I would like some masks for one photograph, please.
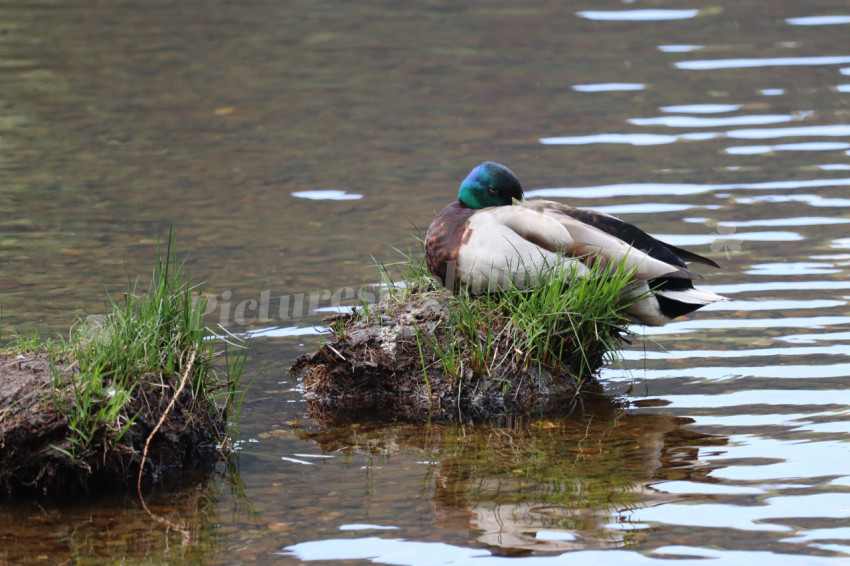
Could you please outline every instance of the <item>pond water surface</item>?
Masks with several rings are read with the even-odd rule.
[[[5,503],[0,506],[0,563],[238,563],[528,564],[705,564],[850,564],[850,362],[850,5],[826,1],[446,2],[57,2],[46,0],[0,5],[0,297],[4,340],[12,330],[64,334],[77,316],[101,311],[107,294],[123,291],[128,275],[149,273],[158,241],[173,225],[192,272],[205,280],[211,299],[210,320],[238,333],[256,330],[249,371],[259,372],[243,406],[239,455],[230,470],[166,484],[149,495],[151,509],[182,525],[182,533],[153,523],[133,496],[98,499],[84,504]],[[372,260],[391,261],[454,195],[469,169],[485,160],[501,161],[517,172],[530,194],[608,212],[723,264],[701,286],[731,298],[660,329],[650,329],[600,375],[607,397],[588,400],[582,414],[479,425],[429,426],[359,421],[329,428],[312,418],[287,370],[295,357],[316,347],[326,311],[309,311],[379,278]]]

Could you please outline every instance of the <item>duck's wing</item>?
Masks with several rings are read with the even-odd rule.
[[[477,214],[509,230],[528,242],[548,251],[556,253],[565,253],[572,249],[575,243],[570,231],[556,219],[533,207],[528,207],[523,203],[518,205],[491,207],[480,210]]]
[[[667,262],[650,254],[631,244],[592,225],[587,224],[560,210],[563,205],[549,201],[528,201],[515,205],[481,210],[478,214],[492,215],[498,222],[526,240],[548,251],[572,257],[586,258],[586,262],[624,262],[627,269],[634,269],[636,278],[647,280],[662,277],[696,280],[702,277],[687,269],[682,261],[673,254],[674,262]]]
[[[716,268],[721,268],[718,264],[712,260],[703,256],[658,240],[637,227],[613,216],[595,211],[575,208],[550,201],[545,201],[551,204],[550,208],[558,214],[565,214],[583,223],[597,228],[626,242],[630,242],[633,246],[653,257],[672,264],[683,266],[685,261],[704,264]]]
[[[721,269],[721,266],[711,259],[670,244],[656,240],[655,240],[663,245],[686,262],[700,263],[706,265],[719,269]]]
[[[622,220],[604,213],[588,210],[575,208],[551,201],[529,201],[542,210],[555,217],[568,216],[587,226],[593,227],[626,243],[654,258],[669,264],[685,268],[685,261],[708,265],[717,268],[721,267],[711,259],[661,241],[651,236],[639,228]]]

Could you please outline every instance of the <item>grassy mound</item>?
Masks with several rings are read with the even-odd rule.
[[[72,328],[68,340],[41,340],[37,335],[15,336],[0,357],[0,487],[8,494],[32,493],[68,496],[136,481],[148,437],[158,427],[158,432],[151,438],[143,476],[149,480],[160,476],[165,470],[215,461],[227,442],[230,421],[238,415],[240,379],[246,351],[225,346],[224,370],[216,370],[217,342],[201,324],[204,302],[199,285],[194,285],[169,243],[165,256],[158,255],[149,288],[142,290],[133,282],[120,302],[109,300],[106,316],[91,317]]]
[[[625,310],[641,297],[630,294],[631,274],[623,265],[595,266],[588,277],[574,278],[574,267],[567,263],[555,265],[531,287],[475,296],[463,290],[454,295],[441,287],[422,263],[409,257],[402,265],[405,274],[399,284],[386,277],[390,290],[377,305],[363,305],[353,313],[330,318],[331,340],[320,345],[315,353],[299,357],[292,369],[293,375],[302,375],[308,405],[315,416],[332,420],[379,414],[389,418],[462,420],[489,418],[499,414],[535,411],[568,411],[576,402],[607,354],[614,354],[627,336]]]

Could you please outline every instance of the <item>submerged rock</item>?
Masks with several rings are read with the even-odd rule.
[[[300,377],[308,408],[313,417],[328,422],[373,417],[410,421],[462,421],[489,419],[502,414],[567,412],[574,406],[582,389],[596,385],[592,375],[602,364],[606,349],[602,343],[577,345],[568,331],[555,337],[563,354],[557,359],[541,360],[517,347],[515,329],[505,327],[510,323],[499,313],[482,308],[476,317],[459,316],[458,297],[444,290],[418,293],[413,289],[403,300],[390,296],[377,305],[327,319],[332,330],[332,339],[321,344],[314,353],[300,356],[290,370],[294,378]]]

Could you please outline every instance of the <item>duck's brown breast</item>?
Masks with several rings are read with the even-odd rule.
[[[429,226],[425,240],[425,252],[426,262],[431,273],[445,285],[453,287],[454,281],[447,284],[446,280],[447,270],[450,265],[456,266],[458,250],[471,237],[471,231],[468,227],[468,220],[477,211],[458,202],[446,206]],[[452,269],[451,273],[457,273],[456,269]]]

